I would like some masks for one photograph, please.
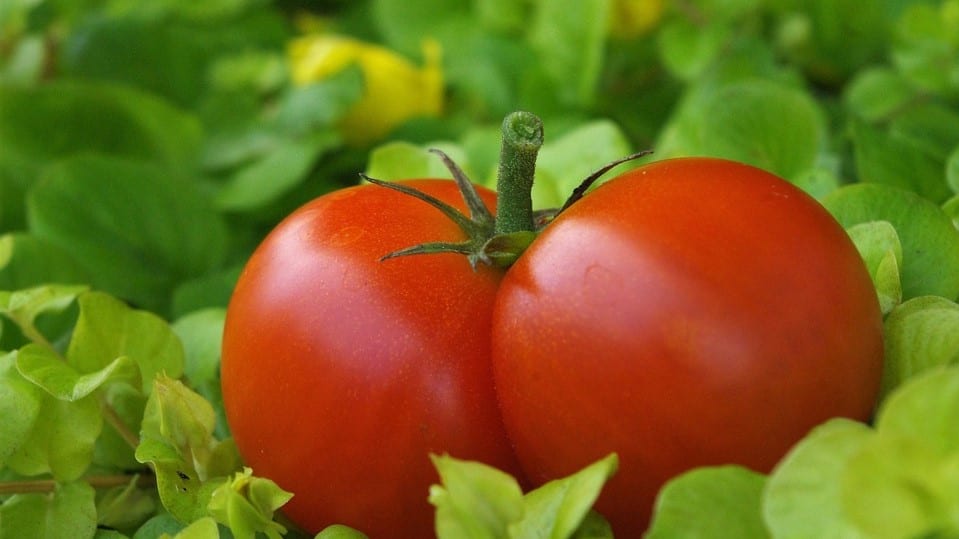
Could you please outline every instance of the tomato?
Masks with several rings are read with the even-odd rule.
[[[492,309],[502,272],[488,267],[471,268],[466,258],[456,254],[412,256],[380,261],[384,254],[422,242],[463,240],[463,232],[440,212],[421,201],[382,187],[367,184],[324,195],[294,212],[272,231],[248,261],[229,305],[223,341],[222,384],[226,415],[241,455],[257,474],[270,478],[295,495],[284,510],[291,519],[312,533],[334,523],[356,527],[374,538],[432,537],[433,511],[427,500],[429,485],[439,481],[428,454],[446,452],[458,458],[481,460],[518,475],[518,470],[499,415],[492,383],[489,334]],[[462,210],[462,199],[453,181],[413,181],[408,183]],[[493,192],[481,191],[489,206],[495,202]]]
[[[838,223],[812,198],[781,179],[755,168],[718,159],[688,158],[656,162],[624,174],[597,188],[557,217],[508,271],[501,283],[493,315],[492,354],[494,377],[505,424],[527,477],[536,484],[568,474],[614,450],[620,457],[620,469],[605,489],[596,509],[609,518],[618,537],[641,537],[656,493],[666,480],[694,466],[733,463],[766,472],[813,426],[835,415],[867,420],[877,399],[883,354],[882,321],[874,286],[856,249]]]

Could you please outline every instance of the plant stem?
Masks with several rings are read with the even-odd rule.
[[[503,136],[497,182],[498,197],[495,234],[506,234],[534,230],[531,192],[532,188],[537,154],[543,143],[543,125],[541,120],[532,113],[519,111],[509,114],[504,120],[502,128]]]
[[[123,421],[115,409],[107,402],[106,398],[101,398],[101,410],[103,414],[104,420],[114,428],[120,436],[132,449],[136,450],[140,442],[138,435],[131,430]]]
[[[53,492],[59,483],[53,479],[38,479],[36,480],[27,480],[0,482],[0,496],[33,493],[46,493]],[[137,476],[137,485],[143,487],[156,485],[156,478],[150,474],[116,474],[114,475],[92,476],[81,479],[96,489],[127,485],[133,478]]]

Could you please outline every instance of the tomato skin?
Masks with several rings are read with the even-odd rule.
[[[411,256],[379,261],[383,255],[424,241],[460,241],[464,234],[440,212],[421,201],[383,187],[364,184],[322,196],[289,215],[261,244],[241,274],[228,310],[223,342],[222,385],[226,415],[241,454],[256,474],[270,478],[295,495],[284,510],[292,520],[313,533],[333,523],[352,525],[374,538],[432,537],[434,509],[427,502],[428,487],[439,480],[428,456],[431,452],[484,461],[514,473],[519,472],[500,419],[492,383],[489,346],[490,318],[501,271],[482,267],[473,272],[464,256],[453,254]],[[462,201],[453,181],[424,180],[407,183],[462,209]],[[495,194],[485,189],[481,193],[492,207]]]
[[[647,525],[655,495],[666,480],[694,466],[733,463],[766,472],[813,426],[834,415],[868,420],[878,394],[883,352],[881,315],[873,286],[859,254],[843,230],[821,206],[799,189],[759,169],[718,159],[686,158],[653,163],[605,183],[558,217],[508,271],[499,290],[493,321],[492,344],[494,377],[504,420],[526,475],[534,484],[568,474],[612,451],[620,455],[620,469],[605,489],[596,509],[609,518],[618,537],[640,537]]]

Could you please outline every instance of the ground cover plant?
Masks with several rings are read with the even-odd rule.
[[[419,455],[431,484],[402,494],[420,500],[438,537],[612,537],[618,506],[650,504],[647,537],[953,537],[959,535],[959,3],[956,0],[12,0],[0,4],[0,537],[362,537],[363,525],[343,522],[304,523],[293,507],[312,492],[295,492],[265,472],[235,443],[221,388],[221,345],[228,305],[242,271],[256,248],[287,215],[317,197],[374,180],[449,178],[460,173],[476,182],[491,207],[495,202],[503,118],[518,109],[542,118],[543,136],[529,196],[537,227],[595,170],[644,150],[653,150],[597,175],[595,185],[572,209],[617,188],[611,178],[640,173],[648,164],[688,156],[709,156],[746,164],[778,176],[819,202],[854,244],[874,293],[877,324],[882,330],[883,374],[841,383],[874,387],[873,409],[857,417],[819,418],[765,468],[720,462],[671,476],[653,501],[620,496],[616,478],[629,477],[631,455],[613,448],[572,468],[530,473],[531,444],[516,462],[500,448],[477,447],[487,436],[469,435],[464,450]],[[508,273],[535,266],[513,256],[530,239],[519,232],[464,261],[464,280],[487,279],[490,288],[523,280]],[[804,246],[782,236],[767,241],[791,269],[806,263]],[[342,467],[366,466],[397,456],[384,437]],[[327,503],[354,509],[360,486],[340,482]],[[592,431],[548,441],[554,455],[579,454],[574,450]],[[535,431],[521,413],[508,420],[512,438]],[[492,408],[474,410],[469,424],[488,433]],[[277,431],[268,439],[293,454],[302,441]],[[416,255],[383,261],[396,267],[454,255]],[[320,458],[298,457],[304,474],[322,477]],[[809,320],[842,334],[851,319]],[[441,196],[473,218],[474,210],[452,191]],[[690,201],[719,202],[724,194],[703,188]],[[353,433],[316,430],[309,437],[348,439]],[[490,329],[502,339],[518,334],[508,323]],[[509,270],[486,267],[482,259],[518,264]],[[799,298],[783,306],[777,320],[797,311]],[[738,425],[711,437],[741,439]],[[475,303],[504,314],[522,298],[498,306]],[[276,342],[257,353],[283,355]],[[391,250],[448,237],[416,239]],[[277,410],[276,414],[305,415],[304,410]],[[869,339],[852,339],[858,352]]]

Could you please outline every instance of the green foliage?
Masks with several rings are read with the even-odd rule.
[[[242,467],[224,418],[218,368],[225,308],[239,271],[259,241],[283,216],[316,195],[357,182],[359,170],[382,179],[449,176],[432,147],[449,153],[475,182],[492,187],[499,156],[499,121],[513,110],[530,110],[543,117],[548,134],[539,159],[534,195],[536,208],[557,207],[588,173],[638,149],[653,148],[653,159],[704,154],[740,160],[780,174],[822,201],[852,237],[870,272],[884,316],[886,355],[880,411],[872,426],[836,419],[814,428],[768,476],[734,467],[705,468],[682,475],[663,489],[650,537],[944,537],[957,535],[956,365],[959,354],[959,0],[766,0],[643,1],[649,25],[624,34],[612,18],[627,0],[380,0],[309,2],[257,0],[0,0],[0,466],[0,537],[195,538],[298,535],[273,521],[288,494]],[[441,483],[431,491],[440,536],[543,537],[611,537],[609,525],[590,507],[617,464],[609,459],[523,495],[515,479],[477,464],[436,457]],[[288,45],[308,30],[342,34],[379,45],[402,61],[425,63],[424,41],[440,44],[445,103],[440,117],[417,117],[367,146],[350,146],[342,121],[369,93],[371,78],[355,64],[305,84],[294,84]],[[332,524],[316,537],[364,537],[360,532]]]

